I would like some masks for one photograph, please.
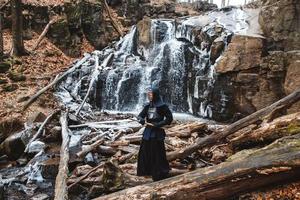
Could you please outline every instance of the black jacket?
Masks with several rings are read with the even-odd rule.
[[[138,118],[141,124],[145,124],[145,118],[147,122],[153,124],[154,126],[155,127],[147,125],[143,133],[143,139],[145,140],[149,140],[150,138],[154,138],[160,140],[164,140],[166,135],[164,129],[160,128],[166,125],[170,125],[173,120],[173,117],[171,112],[167,105],[163,103],[160,97],[159,92],[157,89],[152,89],[154,95],[153,97],[153,101],[146,104],[141,112],[138,116]]]

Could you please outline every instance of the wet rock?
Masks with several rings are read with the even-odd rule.
[[[2,90],[5,92],[12,92],[18,89],[18,85],[16,84],[6,84],[2,86]]]
[[[235,71],[240,71],[254,68],[259,66],[261,60],[264,53],[264,50],[263,39],[258,37],[245,36],[241,35],[234,35],[231,42],[228,46],[222,57],[219,61],[216,66],[216,72],[219,73],[223,73]]]
[[[57,158],[52,158],[47,160],[42,163],[41,164],[41,173],[43,178],[48,179],[55,179],[58,172],[59,162],[59,157],[55,157]]]
[[[85,163],[91,166],[95,166],[96,164],[95,160],[92,153],[89,153],[85,156],[84,161]]]
[[[26,76],[20,73],[13,71],[9,71],[8,76],[10,79],[11,80],[15,82],[21,81],[25,81],[26,80]]]
[[[16,161],[19,166],[24,166],[28,163],[28,159],[26,158],[20,158]]]
[[[224,49],[225,45],[225,44],[222,38],[217,38],[217,40],[216,38],[212,44],[211,49],[210,59],[213,65],[215,63],[216,59],[220,56]]]
[[[29,146],[28,151],[28,153],[38,153],[44,150],[46,146],[45,143],[44,143],[40,141],[36,141],[32,142]]]
[[[33,136],[35,132],[34,129],[37,127],[31,126],[20,132],[14,133],[16,134],[11,135],[2,142],[0,146],[0,155],[7,155],[9,159],[15,160],[19,158],[23,153],[25,149],[25,148],[29,141]]]
[[[25,146],[22,140],[22,136],[23,132],[20,132],[10,136],[3,141],[0,146],[0,154],[5,155],[7,155],[9,159],[15,160],[19,158],[23,153],[25,149]]]

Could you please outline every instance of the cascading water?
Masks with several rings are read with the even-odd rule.
[[[246,20],[247,14],[243,11],[234,7],[231,10],[223,11],[216,11],[204,16],[192,17],[180,20],[166,19],[156,19],[151,21],[151,27],[147,30],[150,34],[151,44],[147,46],[143,46],[139,44],[139,32],[138,27],[134,26],[129,33],[111,47],[107,47],[101,51],[97,51],[93,52],[91,58],[86,61],[83,65],[72,73],[58,88],[57,96],[72,110],[77,109],[87,93],[89,82],[95,75],[95,66],[97,62],[102,63],[109,55],[113,54],[113,59],[97,73],[97,80],[82,110],[82,114],[86,111],[93,109],[127,111],[132,111],[139,110],[146,101],[146,89],[153,84],[159,85],[164,101],[169,104],[172,110],[176,112],[189,112],[199,116],[213,118],[214,109],[214,104],[212,101],[212,94],[214,87],[215,74],[214,71],[214,62],[210,58],[212,43],[217,40],[223,41],[226,46],[232,34],[237,33],[241,33],[247,29],[248,25]],[[219,100],[222,101],[222,105],[226,110],[226,97]]]

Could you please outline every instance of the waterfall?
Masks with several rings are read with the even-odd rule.
[[[65,81],[60,84],[57,90],[57,95],[65,105],[74,110],[82,100],[86,93],[89,81],[96,78],[97,82],[87,100],[86,105],[81,112],[90,112],[94,109],[121,111],[139,111],[147,100],[146,90],[153,84],[158,85],[164,100],[174,112],[187,112],[204,117],[213,118],[214,113],[223,111],[221,110],[226,108],[227,100],[225,93],[220,100],[222,108],[218,111],[214,106],[213,97],[215,79],[214,64],[211,60],[211,48],[214,41],[223,41],[226,47],[229,38],[233,33],[245,31],[247,27],[245,15],[242,10],[236,8],[228,11],[218,11],[212,12],[206,16],[191,17],[179,20],[169,19],[152,19],[150,28],[146,30],[150,33],[151,43],[147,47],[139,45],[139,34],[137,26],[133,26],[130,32],[113,45],[102,50],[93,52],[91,58],[84,63],[82,67],[67,77]],[[100,72],[94,73],[95,61],[102,63],[112,52],[114,55],[112,61]],[[233,26],[236,22],[240,22],[238,26]]]

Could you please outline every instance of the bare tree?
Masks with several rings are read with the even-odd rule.
[[[12,46],[11,55],[20,56],[26,54],[25,47],[24,49],[23,34],[23,24],[22,5],[22,1],[20,0],[11,0],[12,18],[12,38],[13,36],[12,42]]]

